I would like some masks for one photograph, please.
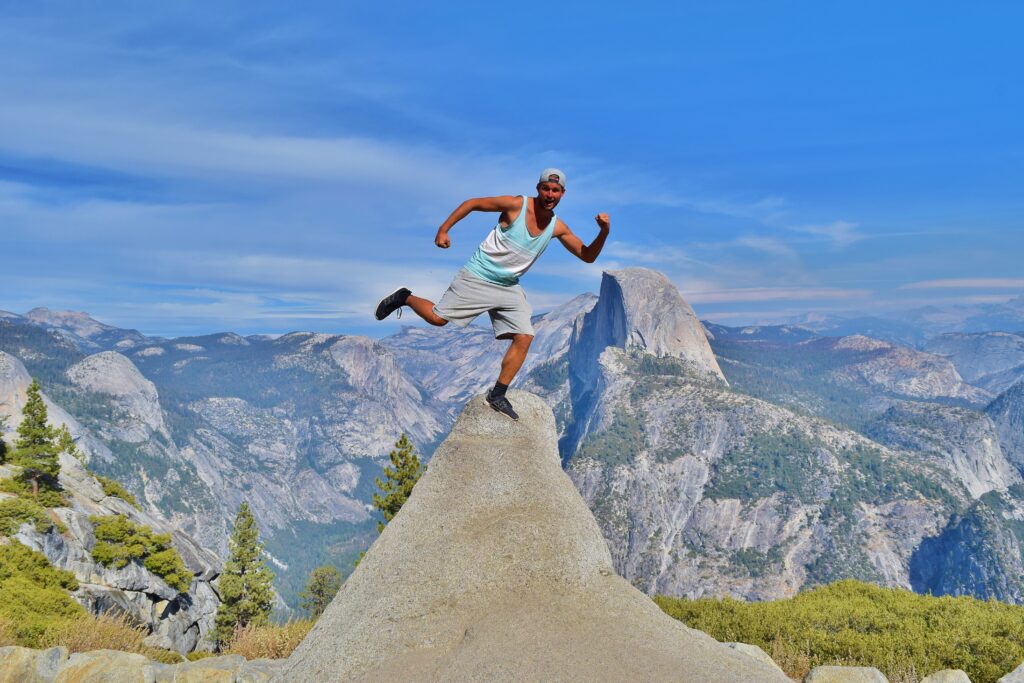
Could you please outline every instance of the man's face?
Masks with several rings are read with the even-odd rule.
[[[546,181],[538,184],[537,188],[538,194],[537,198],[545,210],[551,210],[558,204],[564,193],[562,186],[556,182]]]

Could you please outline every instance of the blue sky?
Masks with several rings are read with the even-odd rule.
[[[1024,9],[1020,3],[882,2],[623,3],[606,11],[573,2],[517,7],[480,3],[166,3],[0,3],[0,309],[22,313],[35,306],[87,311],[102,321],[160,335],[308,330],[384,335],[398,326],[368,319],[376,299],[402,283],[435,298],[493,224],[493,216],[475,214],[454,229],[452,250],[440,251],[431,244],[436,227],[460,201],[471,196],[529,193],[544,165],[564,167],[571,183],[558,214],[587,242],[597,233],[592,217],[601,210],[612,214],[611,240],[597,263],[587,266],[554,244],[523,282],[537,311],[598,288],[601,270],[643,265],[666,272],[702,316],[728,324],[781,319],[811,311],[884,311],[931,303],[996,302],[1024,293],[1024,191],[1024,53],[1018,44]]]

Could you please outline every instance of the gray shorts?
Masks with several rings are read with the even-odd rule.
[[[476,317],[485,312],[490,316],[495,338],[506,339],[515,334],[535,335],[531,321],[532,309],[526,300],[524,291],[520,285],[504,286],[488,282],[474,275],[463,268],[457,274],[439,302],[433,308],[433,312],[443,318],[462,327],[468,326]]]

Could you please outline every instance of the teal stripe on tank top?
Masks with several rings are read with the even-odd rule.
[[[505,286],[511,286],[518,283],[519,278],[509,271],[500,267],[488,258],[478,249],[467,262],[464,267],[474,275],[488,282]]]

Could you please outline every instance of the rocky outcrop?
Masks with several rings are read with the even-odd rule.
[[[953,333],[941,335],[928,341],[924,348],[929,352],[949,358],[966,381],[995,393],[1000,393],[1024,378],[1024,335],[1005,332],[982,332],[978,333]]]
[[[608,409],[609,378],[616,373],[617,358],[637,354],[671,362],[678,361],[680,372],[726,384],[725,379],[712,351],[703,327],[691,308],[668,279],[656,271],[640,268],[603,273],[600,297],[596,305],[575,326],[568,352],[568,374],[573,422],[563,443],[563,454],[574,451],[587,434],[608,428],[615,416]]]
[[[1007,459],[1024,475],[1024,383],[1019,383],[1006,391],[990,404],[986,411],[986,415],[992,420],[995,425],[1002,450]]]
[[[613,572],[609,552],[590,513],[559,466],[553,413],[541,400],[522,391],[509,394],[522,415],[516,423],[491,410],[480,397],[470,402],[405,505],[384,531],[291,659],[282,681],[391,679],[428,681],[529,680],[571,681],[601,680],[786,681],[778,671],[679,624]]]
[[[969,676],[963,670],[957,669],[946,669],[934,673],[921,680],[921,683],[971,683]]]
[[[96,650],[69,655],[67,648],[57,647],[42,651],[21,647],[2,647],[0,651],[0,683],[176,683],[267,683],[284,668],[285,660],[271,660],[263,659],[248,661],[240,655],[228,655],[175,664],[165,664],[153,661],[140,654],[106,649]]]
[[[26,313],[23,319],[40,326],[54,331],[71,341],[82,350],[88,352],[118,348],[128,348],[146,342],[149,338],[135,330],[127,330],[108,325],[95,320],[86,313],[62,310],[52,310],[40,306]]]
[[[570,349],[570,365],[577,369],[595,365],[605,349],[610,347],[644,352],[657,357],[672,357],[685,361],[699,374],[713,376],[724,382],[724,378],[709,344],[703,327],[690,306],[667,277],[657,271],[641,268],[630,268],[603,273],[598,303],[582,320],[573,336]]]
[[[725,595],[760,600],[791,596],[802,587],[849,577],[909,589],[909,560],[922,538],[939,533],[964,492],[938,467],[946,465],[902,450],[890,450],[864,436],[732,390],[707,369],[702,372],[686,354],[656,355],[638,342],[607,347],[594,339],[628,339],[615,306],[605,306],[606,295],[614,302],[627,301],[612,273],[606,278],[601,300],[579,327],[569,353],[572,423],[560,445],[567,471],[595,515],[610,546],[617,571],[646,592],[693,597]],[[928,382],[903,382],[894,365],[905,356],[886,341],[855,338],[785,342],[792,354],[808,347],[843,359],[840,364],[814,359],[829,374],[837,367],[859,366],[844,382],[896,390],[925,392]],[[986,484],[1004,489],[1019,479],[1004,460],[993,456],[994,472],[978,466]],[[940,366],[958,386],[964,386],[948,362],[922,353],[909,357],[915,373]],[[655,319],[639,337],[664,339]]]
[[[29,524],[23,525],[15,537],[19,542],[45,555],[53,566],[73,572],[81,585],[73,595],[78,602],[97,615],[109,612],[125,614],[134,622],[146,626],[151,632],[146,642],[152,646],[184,652],[211,648],[213,643],[208,640],[220,601],[213,584],[220,572],[220,560],[182,532],[167,526],[165,522],[133,507],[118,497],[106,495],[98,482],[75,458],[62,453],[60,482],[70,502],[68,507],[55,508],[52,513],[68,530],[63,534],[53,528],[42,534]],[[121,569],[107,568],[92,559],[91,552],[96,542],[89,516],[123,515],[136,524],[148,526],[156,533],[169,533],[175,548],[194,578],[187,592],[180,592],[134,561]]]
[[[918,452],[944,467],[966,488],[972,498],[978,498],[990,491],[1003,491],[1022,481],[1021,473],[1007,457],[1002,448],[999,428],[988,416],[972,410],[936,404],[897,402],[866,429],[871,437],[894,448]]]
[[[12,646],[0,648],[0,683],[53,683],[60,669],[68,659],[68,650],[64,647],[55,647],[40,651],[23,647]]]
[[[1011,672],[1000,678],[996,683],[1024,683],[1024,663],[1023,663]]]
[[[833,666],[820,666],[813,668],[804,679],[804,683],[888,683],[888,680],[882,672],[873,667]]]
[[[912,557],[910,565],[910,577],[914,591],[939,595],[968,595],[981,599],[994,599],[1007,602],[1024,603],[1024,539],[1016,529],[1024,528],[1024,510],[1017,507],[1011,501],[996,494],[990,494],[977,502],[961,515],[954,517],[943,531],[936,536],[924,539]]]
[[[89,356],[70,367],[66,372],[68,379],[78,388],[88,393],[104,395],[109,398],[116,412],[108,423],[112,428],[111,437],[134,444],[149,439],[154,432],[159,432],[167,439],[169,435],[164,421],[157,390],[154,384],[145,378],[128,358],[114,351],[106,351]]]
[[[53,514],[68,530],[63,534],[52,528],[44,534],[26,523],[15,536],[19,542],[44,554],[54,566],[73,572],[81,585],[74,597],[95,615],[110,611],[128,615],[133,621],[150,629],[149,644],[183,652],[213,646],[207,641],[220,600],[212,584],[220,572],[220,560],[185,533],[150,512],[137,509],[119,497],[108,495],[92,473],[76,458],[62,453],[59,480],[69,505],[53,509]],[[121,569],[106,568],[93,560],[91,554],[95,541],[89,516],[123,515],[135,523],[150,527],[154,532],[171,534],[172,543],[195,578],[187,592],[179,592],[135,562]],[[141,418],[152,406],[148,392],[152,387],[122,356],[112,354],[100,354],[98,366],[84,366],[78,376],[85,382],[107,388],[127,406],[134,406],[131,422],[141,431],[149,428]],[[7,428],[13,431],[21,417],[20,411],[30,379],[28,372],[18,359],[0,351],[0,416],[7,417]],[[44,395],[51,424],[67,426],[74,436],[81,436],[84,431],[81,425]],[[97,440],[79,439],[83,450],[96,449]],[[104,367],[115,368],[109,379],[99,370]],[[12,476],[13,472],[5,469],[0,478]]]
[[[851,356],[858,353],[862,357],[847,365],[837,369],[833,372],[844,382],[868,385],[873,391],[923,399],[952,398],[979,404],[987,403],[992,397],[988,392],[966,384],[950,361],[942,357],[860,335],[855,335],[837,339],[824,339],[805,342],[819,347],[828,345],[839,354],[845,353]]]

